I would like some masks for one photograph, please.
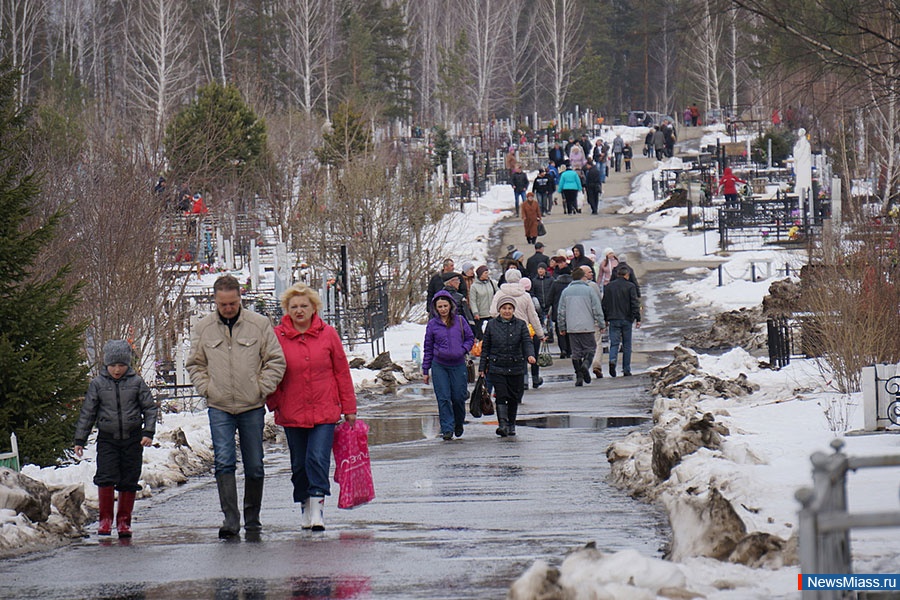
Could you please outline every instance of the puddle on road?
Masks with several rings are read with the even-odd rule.
[[[370,417],[365,420],[370,427],[369,436],[370,446],[416,441],[436,437],[440,431],[439,418],[435,415],[422,415],[420,416],[390,417]],[[517,425],[545,429],[580,429],[603,430],[611,428],[639,426],[649,421],[649,417],[632,416],[626,417],[599,417],[560,414],[517,419]]]
[[[583,429],[604,430],[609,428],[638,426],[649,421],[649,417],[632,416],[628,417],[596,417],[572,415],[549,415],[541,417],[522,419],[517,419],[516,425],[544,429]]]
[[[418,416],[381,417],[369,417],[364,420],[369,426],[369,445],[379,445],[415,441],[437,436],[440,432],[440,423],[437,415],[420,415]]]

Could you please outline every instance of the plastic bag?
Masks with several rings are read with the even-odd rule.
[[[540,347],[540,351],[537,358],[537,365],[540,367],[550,367],[553,363],[553,359],[547,342],[542,342]]]
[[[334,479],[340,487],[338,503],[338,508],[347,509],[353,508],[369,502],[375,498],[374,484],[371,469],[368,446],[368,425],[358,418],[352,427],[346,422],[340,423],[335,429],[333,443],[333,452],[336,465]]]

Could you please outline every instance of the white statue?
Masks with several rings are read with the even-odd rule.
[[[806,131],[803,127],[798,130],[798,139],[793,148],[795,180],[795,190],[799,197],[800,203],[801,215],[803,215],[809,193],[812,188],[812,171],[811,150],[809,142],[806,136]]]

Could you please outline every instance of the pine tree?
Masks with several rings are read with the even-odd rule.
[[[196,100],[177,114],[167,129],[165,139],[166,155],[176,177],[190,182],[197,189],[208,191],[221,188],[227,183],[242,183],[244,187],[252,187],[269,160],[265,122],[244,102],[237,88],[231,85],[225,86],[213,82],[199,89]]]
[[[86,388],[87,365],[80,352],[84,326],[70,323],[68,316],[78,299],[77,289],[67,288],[64,282],[67,271],[63,269],[44,279],[37,279],[32,272],[42,247],[51,239],[61,215],[57,213],[45,222],[37,223],[33,209],[39,194],[37,175],[28,171],[25,142],[27,114],[16,106],[15,93],[18,75],[7,60],[0,64],[0,213],[3,217],[0,221],[0,445],[5,446],[10,434],[16,432],[23,460],[43,466],[54,464],[72,444],[75,424],[80,406],[78,400]]]
[[[373,148],[371,130],[368,122],[351,101],[345,101],[338,106],[332,116],[331,130],[323,135],[323,146],[314,151],[320,163],[335,166],[341,166],[359,156],[368,154]]]

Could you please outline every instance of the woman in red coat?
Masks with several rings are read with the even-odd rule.
[[[521,210],[527,243],[532,244],[536,243],[538,235],[538,225],[542,218],[540,205],[536,200],[533,192],[526,193],[526,201],[522,203]]]
[[[747,182],[736,177],[732,172],[732,168],[726,167],[723,172],[723,176],[719,179],[719,189],[723,192],[726,203],[726,207],[735,208],[738,206],[738,198],[737,183],[746,184]]]
[[[302,284],[295,284],[282,295],[281,302],[285,315],[274,331],[284,351],[287,366],[283,379],[267,400],[267,407],[274,412],[276,424],[283,426],[290,450],[294,501],[302,504],[302,529],[324,530],[323,509],[325,496],[330,495],[329,472],[334,430],[341,416],[352,426],[356,418],[356,399],[347,359],[339,336],[334,328],[324,323],[317,313],[323,304],[317,292]]]

